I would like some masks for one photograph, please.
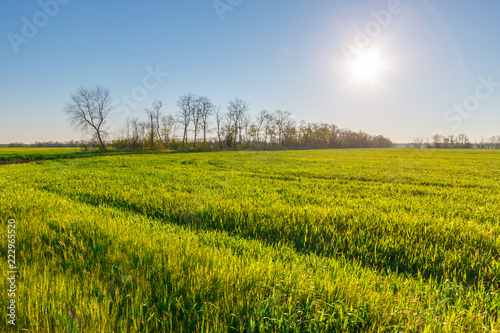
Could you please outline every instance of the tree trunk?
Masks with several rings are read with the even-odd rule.
[[[102,140],[100,131],[98,129],[97,134],[99,142],[99,144],[101,152],[105,152],[106,150],[106,148]]]

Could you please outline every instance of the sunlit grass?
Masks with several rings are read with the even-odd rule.
[[[410,150],[351,150],[347,151],[239,152],[110,156],[42,162],[38,164],[1,166],[0,171],[0,217],[4,225],[8,218],[16,218],[21,252],[19,287],[19,327],[36,332],[58,331],[235,332],[389,331],[468,332],[499,329],[498,318],[499,247],[500,154],[495,152],[459,151],[426,152]],[[2,238],[2,248],[6,248],[6,239]]]

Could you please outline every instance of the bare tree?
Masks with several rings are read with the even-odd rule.
[[[150,149],[153,150],[155,149],[155,138],[162,139],[161,135],[160,128],[161,108],[163,107],[163,103],[159,100],[155,100],[152,105],[152,108],[148,109],[145,109],[145,113],[147,114],[149,122],[148,134],[150,146]]]
[[[225,117],[223,119],[222,128],[221,132],[226,142],[228,148],[230,149],[236,145],[236,140],[234,137],[235,130],[234,127],[234,117],[235,116],[230,113],[226,113]]]
[[[283,146],[283,135],[286,127],[287,128],[288,127],[290,120],[291,113],[287,111],[276,110],[275,113],[275,120],[279,138],[278,139],[280,144]]]
[[[126,138],[127,141],[130,141],[130,134],[131,120],[129,116],[126,120],[125,125],[124,134]]]
[[[157,135],[160,140],[162,140],[161,129],[161,121],[162,115],[161,110],[163,106],[163,104],[161,100],[155,100],[152,105],[152,109],[154,113],[155,129]]]
[[[432,138],[433,140],[434,148],[441,148],[441,141],[443,140],[443,136],[439,134],[435,134],[435,136],[434,134]]]
[[[422,148],[424,141],[422,138],[415,138],[413,141],[413,148]]]
[[[204,115],[208,112],[207,109],[210,103],[207,97],[199,97],[194,100],[192,111],[192,116],[194,127],[194,137],[193,148],[196,148],[197,138],[198,133],[200,128],[200,123],[201,121],[203,126],[203,119],[207,119],[209,115]],[[205,140],[206,138],[206,131],[205,134]]]
[[[261,110],[259,114],[256,117],[256,124],[257,138],[257,142],[260,143],[260,135],[262,128],[267,116],[270,113],[266,110]]]
[[[129,120],[127,121],[131,128],[131,132],[130,143],[131,148],[137,150],[142,148],[143,143],[145,135],[146,125],[146,124],[140,122],[138,118],[133,118],[135,119]]]
[[[244,129],[244,140],[242,140],[246,143],[248,142],[249,128],[252,123],[251,118],[248,114],[246,114],[242,116],[242,117],[240,129]],[[240,130],[240,143],[241,141],[242,134]]]
[[[99,86],[92,88],[86,88],[82,87],[78,89],[76,93],[71,95],[71,102],[67,104],[64,110],[74,128],[93,134],[93,139],[97,140],[101,151],[106,151],[104,139],[107,134],[104,128],[106,121],[106,119],[112,109],[110,93],[110,89]]]
[[[336,148],[338,145],[338,138],[339,128],[334,124],[330,124],[329,128],[330,130],[330,148]]]
[[[269,113],[266,111],[264,115],[264,120],[263,124],[264,128],[264,142],[267,146],[268,141],[268,137],[272,135],[275,121],[273,115]],[[261,113],[264,112],[263,110]]]
[[[258,127],[256,123],[251,123],[248,129],[248,135],[251,140],[254,144],[255,143],[259,144],[259,132]]]
[[[238,131],[241,130],[241,122],[243,114],[247,112],[249,109],[248,103],[242,100],[235,98],[234,100],[229,102],[227,108],[229,118],[233,121],[232,125],[234,132],[234,143],[236,146],[238,135]],[[241,137],[240,140],[241,142]]]
[[[209,121],[209,117],[213,114],[214,108],[214,106],[210,100],[206,97],[203,97],[203,96],[198,98],[198,106],[200,109],[200,115],[202,123],[203,133],[203,142],[206,143],[206,136],[208,131]]]
[[[220,105],[215,113],[217,128],[217,133],[218,139],[219,149],[222,149],[221,132],[222,128],[223,114],[221,111]]]
[[[443,136],[443,147],[446,148],[450,148],[450,136]]]
[[[283,147],[286,143],[289,147],[292,147],[296,145],[298,136],[297,137],[298,133],[296,126],[296,122],[292,119],[288,119],[285,123],[282,136],[283,136],[283,141],[282,145]],[[328,137],[329,141],[329,145],[331,145],[331,141],[332,139],[330,134]]]
[[[191,94],[187,94],[179,98],[177,104],[180,109],[177,115],[178,119],[176,120],[183,125],[184,132],[183,135],[183,143],[188,143],[188,131],[192,118],[193,112],[195,105],[195,99],[196,101],[195,95]]]
[[[167,148],[167,146],[172,139],[173,136],[175,131],[174,127],[175,125],[175,121],[171,114],[167,116],[163,116],[161,119],[162,124],[161,129],[161,135],[164,147],[165,148]]]
[[[458,141],[460,146],[460,148],[469,148],[470,146],[470,142],[468,136],[464,134],[460,134],[458,137]]]
[[[500,136],[493,136],[490,138],[490,142],[491,148],[496,149],[498,149],[500,146]]]

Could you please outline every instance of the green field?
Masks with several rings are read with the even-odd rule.
[[[390,149],[384,150],[349,150],[135,154],[46,161],[30,164],[0,166],[0,218],[6,235],[8,219],[16,219],[17,289],[17,328],[35,332],[487,332],[500,329],[500,152],[480,150],[431,150]],[[6,309],[9,299],[2,292],[1,307]],[[8,290],[6,271],[0,288]],[[7,250],[7,238],[2,237],[0,247]]]

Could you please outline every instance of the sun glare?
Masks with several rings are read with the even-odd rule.
[[[381,61],[377,53],[373,52],[367,52],[365,53],[359,53],[352,61],[350,65],[353,73],[356,78],[361,79],[372,79],[376,78],[382,66]]]

